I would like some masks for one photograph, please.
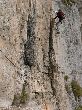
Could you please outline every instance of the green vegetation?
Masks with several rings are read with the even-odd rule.
[[[68,94],[69,88],[69,86],[67,85],[65,85],[65,88]]]
[[[69,77],[67,76],[69,75],[65,75],[64,78],[65,81],[67,81]]]
[[[22,92],[20,98],[20,102],[21,104],[25,104],[25,102],[26,102],[28,98],[28,94],[27,94],[25,89],[26,85],[27,84],[23,84]]]
[[[13,100],[12,105],[14,105],[18,106],[19,104],[20,96],[18,95],[14,95],[14,99]]]
[[[76,100],[78,99],[76,98],[80,98],[81,95],[82,97],[82,89],[78,83],[76,82],[78,81],[72,80],[71,84],[72,90]]]
[[[65,88],[68,94],[70,94],[70,85],[65,84]]]
[[[82,110],[82,106],[80,106],[76,109],[74,110]]]
[[[76,3],[76,0],[62,0],[62,2],[66,5],[73,5],[71,4]]]
[[[21,94],[15,94],[14,97],[12,104],[13,105],[19,106],[21,104],[25,104],[29,97],[29,96],[26,91],[26,87],[27,83],[26,81],[23,85],[22,91]]]

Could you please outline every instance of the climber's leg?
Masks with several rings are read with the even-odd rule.
[[[59,23],[63,24],[62,23],[62,20],[64,19],[60,18],[59,19],[59,20],[56,24],[57,31],[58,29],[59,31],[58,26],[59,28]]]
[[[58,26],[59,22],[57,22],[56,25],[56,34],[59,34],[60,33],[59,30]]]
[[[63,18],[59,18],[59,23],[63,24],[62,23]]]
[[[59,20],[56,24],[56,30],[60,30],[58,28],[59,22]]]

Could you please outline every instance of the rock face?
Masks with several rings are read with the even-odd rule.
[[[81,26],[79,13],[77,4],[73,4],[72,6],[65,6],[61,1],[61,0],[21,0],[0,0],[0,56],[0,63],[1,61],[0,70],[0,110],[4,110],[5,108],[8,110],[64,110],[74,110],[77,105],[78,107],[81,103],[81,99],[80,101],[76,101],[71,87],[70,88],[70,93],[69,95],[65,88],[72,80],[77,80],[81,87],[82,85],[82,74],[81,76],[82,68],[82,58],[81,50],[82,46],[81,41],[81,32],[80,28]],[[53,22],[53,18],[56,16],[55,13],[60,7],[64,12],[66,17],[62,24],[61,23],[58,27],[60,32],[60,34],[56,34],[56,26],[57,18],[55,22]],[[64,81],[64,76],[66,75],[70,76],[68,81]]]
[[[81,21],[82,12],[81,14],[82,3],[81,5],[82,1],[81,0],[77,2],[79,3],[75,4],[71,5],[73,6],[67,6],[62,4],[62,2],[57,0],[53,4],[53,10],[58,10],[59,8],[63,10],[65,14],[65,19],[61,25],[59,25],[60,34],[58,36],[54,31],[54,43],[55,41],[54,45],[56,56],[56,63],[57,63],[59,67],[59,71],[60,71],[65,75],[63,76],[68,75],[69,79],[67,82],[68,82],[68,86],[69,85],[71,81],[76,80],[82,88],[82,81],[81,83],[82,78],[82,74],[81,76],[82,70],[82,41],[81,34],[82,32],[81,25],[82,19]],[[82,103],[80,98],[80,101],[75,100],[75,96],[74,98],[73,94],[69,93],[71,97],[70,96],[70,101],[72,105],[73,108],[72,109],[76,108],[74,107]],[[54,13],[53,11],[53,16],[55,16]],[[70,91],[71,93],[71,90]]]

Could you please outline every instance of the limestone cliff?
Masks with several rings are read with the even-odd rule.
[[[81,78],[82,80],[82,57],[81,24],[80,18],[81,12],[81,7],[78,3],[74,3],[70,6],[65,4],[60,0],[0,0],[0,110],[73,110],[82,104],[81,94],[79,97],[75,97],[75,95],[73,89],[73,85],[71,85],[72,80],[73,81],[77,81],[80,88],[81,90],[82,83]],[[56,24],[57,20],[53,23],[53,19],[56,15],[56,11],[61,8],[64,11],[65,15],[65,20],[63,20],[63,23],[58,26],[60,33],[61,34],[56,34]]]

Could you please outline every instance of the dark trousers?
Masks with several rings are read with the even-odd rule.
[[[61,23],[62,25],[62,21],[63,19],[64,18],[60,17],[57,16],[53,19],[56,19],[58,17],[59,19],[59,21],[55,24],[57,24]]]

